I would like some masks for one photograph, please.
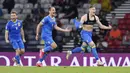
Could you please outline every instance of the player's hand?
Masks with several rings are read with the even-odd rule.
[[[35,38],[37,41],[39,37],[37,34]]]
[[[67,27],[65,30],[65,32],[69,32],[73,30],[72,29]]]
[[[113,26],[109,25],[109,29],[112,29],[112,27]]]
[[[24,38],[23,40],[24,44],[26,41]]]
[[[6,43],[9,43],[9,40],[5,40]]]

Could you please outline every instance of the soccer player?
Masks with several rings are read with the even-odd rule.
[[[99,19],[98,16],[95,15],[96,10],[94,6],[90,6],[89,11],[89,13],[82,16],[80,22],[79,22],[75,20],[74,19],[74,23],[77,29],[78,28],[82,28],[82,31],[80,32],[82,40],[83,40],[83,43],[81,47],[77,47],[71,51],[67,51],[66,59],[67,58],[68,59],[71,54],[76,53],[83,51],[85,51],[85,49],[87,45],[87,44],[91,47],[91,51],[96,60],[97,65],[100,66],[101,65],[102,66],[105,64],[101,62],[99,58],[96,50],[96,46],[92,39],[92,37],[93,25],[96,23],[100,25],[98,26],[102,29],[109,29],[113,28],[109,25],[110,26],[106,26],[102,25],[102,24]]]
[[[42,61],[45,60],[46,57],[48,53],[49,52],[54,49],[57,48],[57,45],[52,38],[52,32],[53,28],[60,31],[65,32],[69,32],[72,30],[68,28],[64,29],[61,28],[57,26],[55,18],[56,12],[55,8],[53,7],[49,7],[49,15],[43,18],[39,24],[38,25],[36,31],[36,40],[38,40],[40,29],[42,26],[42,31],[41,35],[42,41],[43,39],[45,43],[44,48],[43,50],[44,54],[42,58],[40,58],[36,64],[36,66],[41,67],[42,65]]]
[[[16,53],[16,55],[12,60],[17,64],[15,65],[20,66],[20,57],[23,53],[24,55],[25,50],[24,47],[24,43],[22,42],[26,42],[24,36],[24,32],[22,26],[22,21],[18,20],[17,17],[17,13],[14,11],[12,11],[11,14],[11,20],[7,22],[9,23],[6,24],[6,26],[5,30],[6,28],[5,33],[5,39],[6,43],[11,43],[11,44],[13,47]]]

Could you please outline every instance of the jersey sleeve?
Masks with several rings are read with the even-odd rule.
[[[46,17],[42,19],[41,22],[43,24],[47,23],[48,19],[47,17]]]
[[[9,21],[6,25],[5,30],[8,31],[9,31]]]

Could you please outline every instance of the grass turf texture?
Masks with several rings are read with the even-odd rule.
[[[56,67],[53,66],[53,67],[48,66],[46,67],[34,67],[36,66],[29,67],[25,66],[21,67],[5,66],[0,66],[0,73],[130,73],[130,67],[62,67],[64,66]]]

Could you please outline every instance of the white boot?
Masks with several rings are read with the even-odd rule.
[[[99,60],[97,60],[97,66],[104,66],[104,63]]]
[[[72,53],[71,51],[67,51],[66,59],[68,60],[70,56]]]

